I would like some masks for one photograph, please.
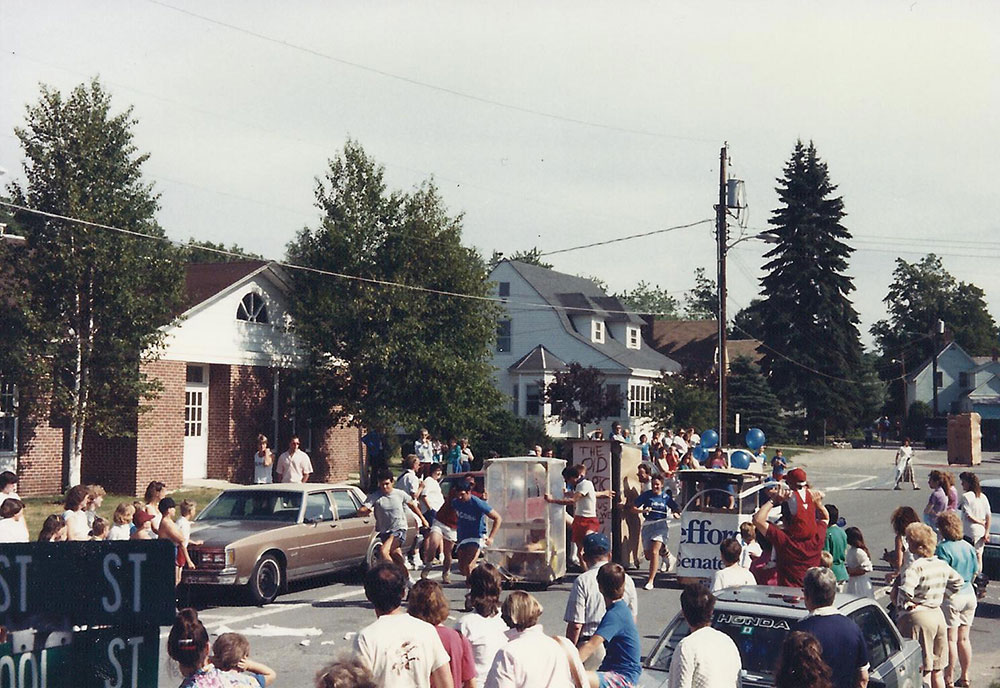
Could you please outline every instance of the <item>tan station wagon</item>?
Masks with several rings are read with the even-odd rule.
[[[201,545],[188,547],[196,569],[184,569],[181,583],[199,586],[245,586],[252,600],[260,605],[273,601],[289,582],[353,567],[371,566],[376,558],[377,539],[372,515],[358,515],[358,509],[366,497],[362,491],[351,485],[306,483],[241,486],[225,490],[206,506],[193,523],[191,539],[204,541]],[[408,547],[416,536],[416,519],[408,513],[410,525],[407,536]]]

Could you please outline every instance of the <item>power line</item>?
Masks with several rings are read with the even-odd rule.
[[[655,235],[692,227],[712,222],[714,222],[714,218],[709,218],[694,222],[627,236],[572,247],[539,253],[538,256],[549,256],[579,250],[607,245],[611,244]]]
[[[345,59],[311,48],[213,18],[157,0],[146,1],[193,18],[293,50],[386,78],[495,107],[583,126],[655,138],[681,140],[702,143],[712,143],[707,139],[683,136],[614,125],[566,116],[513,104],[485,97],[405,76]]]
[[[281,261],[273,260],[274,264],[287,269],[301,271],[382,286],[398,288],[443,296],[467,299],[529,309],[592,313],[594,309],[583,307],[559,306],[545,303],[511,301],[508,297],[483,296],[435,289],[392,281],[344,273]],[[164,237],[40,210],[6,201],[0,200],[0,206],[39,216],[106,230],[142,239],[146,239],[168,243],[179,248],[192,248],[232,258],[247,260],[260,260],[260,258],[224,249],[201,246]],[[625,315],[640,314],[635,311],[606,309],[601,308],[604,313]],[[668,313],[645,313],[652,316],[671,315]]]

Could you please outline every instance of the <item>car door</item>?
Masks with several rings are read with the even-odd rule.
[[[372,515],[361,515],[357,513],[360,503],[353,491],[347,488],[331,490],[330,494],[336,509],[338,524],[338,558],[342,564],[356,564],[364,560],[371,537],[374,531],[374,519]]]
[[[870,666],[869,671],[871,687],[884,686],[888,688],[918,687],[921,685],[919,644],[915,641],[902,638],[895,627],[882,609],[875,604],[867,604],[847,614],[857,624],[861,631],[868,649]]]
[[[316,575],[332,569],[331,562],[335,560],[338,538],[338,524],[327,491],[312,491],[306,495],[302,523],[298,525],[299,535],[299,567],[298,576]]]

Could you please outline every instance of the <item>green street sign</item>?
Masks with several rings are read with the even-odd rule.
[[[33,543],[4,544],[0,552],[0,625],[10,628],[64,628],[70,625],[144,627],[148,625],[171,625],[175,615],[174,570],[174,547],[169,541],[141,541]]]
[[[118,628],[90,629],[73,633],[65,632],[42,633],[29,630],[9,633],[7,642],[0,644],[0,687],[16,688],[156,688],[158,677],[159,628],[155,626],[147,626],[141,629],[128,631]]]

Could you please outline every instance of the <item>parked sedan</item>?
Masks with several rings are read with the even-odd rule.
[[[774,686],[774,670],[784,638],[797,622],[808,614],[800,589],[768,586],[746,586],[718,591],[712,626],[732,637],[739,650],[742,662],[742,682],[744,686]],[[835,599],[833,606],[859,626],[868,648],[870,661],[870,688],[920,688],[922,679],[920,671],[921,653],[919,642],[903,637],[882,608],[872,599],[840,594]],[[678,643],[691,632],[682,615],[678,614],[666,628],[645,662],[639,685],[645,688],[660,688],[667,685],[671,658]]]
[[[191,540],[201,540],[204,544],[188,546],[196,569],[183,569],[182,584],[211,586],[245,586],[252,600],[259,604],[272,602],[289,582],[348,568],[373,565],[377,544],[373,515],[359,515],[358,510],[366,496],[355,486],[305,483],[261,485],[234,487],[221,492],[196,518],[192,528]],[[416,519],[409,515],[410,526],[407,536],[407,546],[412,543],[416,533]]]

